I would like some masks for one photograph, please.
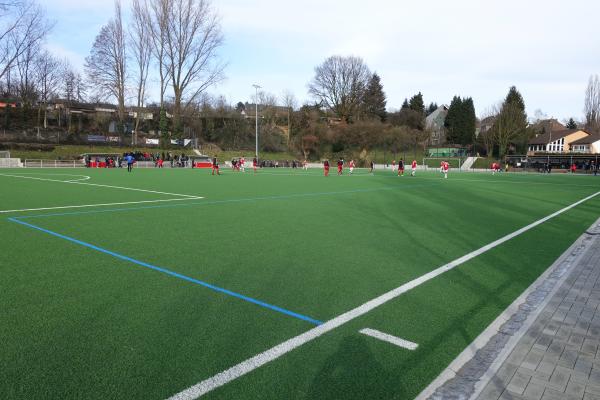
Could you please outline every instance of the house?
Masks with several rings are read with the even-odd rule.
[[[431,131],[430,145],[439,145],[446,142],[446,130],[444,125],[446,117],[448,113],[448,106],[442,105],[426,117],[425,123],[426,129]]]
[[[569,152],[571,151],[571,146],[574,142],[587,137],[591,134],[581,129],[564,129],[562,130],[552,131],[537,136],[530,140],[528,144],[528,155],[532,155],[538,152],[560,153]]]
[[[597,134],[591,134],[581,139],[575,141],[571,143],[571,152],[577,153],[592,154],[600,154],[600,134],[596,133]]]
[[[485,134],[490,131],[493,127],[496,121],[496,116],[489,116],[484,118],[479,122],[479,126],[476,130],[476,138],[478,138],[480,134]]]
[[[545,133],[565,130],[568,128],[561,123],[556,119],[553,118],[549,119],[539,120],[531,125],[535,132]]]

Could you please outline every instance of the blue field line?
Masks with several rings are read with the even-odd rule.
[[[79,211],[44,214],[38,214],[25,216],[11,217],[17,219],[31,219],[52,217],[78,215],[96,214],[100,213],[119,212],[140,210],[155,209],[209,205],[249,202],[271,200],[281,200],[308,197],[313,197],[344,194],[367,193],[371,192],[397,190],[401,189],[419,187],[428,187],[433,184],[430,182],[411,185],[376,188],[372,189],[360,189],[344,191],[329,192],[304,193],[285,195],[281,195],[247,198],[206,201],[181,203],[175,204],[168,204],[149,206],[105,209],[101,210]]]
[[[130,257],[113,252],[86,242],[81,241],[71,237],[52,231],[43,228],[11,217],[7,220],[71,242],[114,257],[147,268],[169,275],[173,277],[197,284],[210,289],[214,291],[228,295],[254,304],[283,314],[297,318],[315,325],[321,325],[323,322],[312,318],[262,301],[231,291],[208,283],[203,281],[180,274],[176,272],[137,260]]]

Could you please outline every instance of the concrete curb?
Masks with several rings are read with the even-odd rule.
[[[577,264],[590,248],[593,240],[587,232],[596,227],[600,227],[600,219],[598,219],[535,281],[501,314],[426,388],[417,396],[416,400],[452,398],[461,399],[474,399],[478,396],[498,370],[519,341],[531,326],[574,269]],[[520,327],[516,330],[506,326],[519,314],[523,314],[524,309],[527,315],[525,321],[521,321]],[[543,300],[539,302],[533,307],[526,302],[531,295],[538,298],[543,294]],[[522,320],[522,315],[517,318]],[[468,364],[477,364],[472,366]]]

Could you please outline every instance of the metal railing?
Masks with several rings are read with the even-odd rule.
[[[37,160],[33,159],[26,159],[23,164],[24,168],[82,168],[86,165],[80,160],[47,160],[41,159]]]

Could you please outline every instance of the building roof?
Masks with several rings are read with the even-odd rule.
[[[435,128],[440,128],[444,126],[444,122],[446,117],[448,113],[448,106],[444,105],[441,105],[429,115],[426,118],[426,126],[431,129],[437,124],[438,126]]]
[[[533,122],[533,127],[540,129],[540,131],[544,132],[555,131],[560,131],[568,129],[561,123],[556,119],[553,118],[551,119],[540,120],[534,123]]]
[[[563,129],[565,130],[551,131],[553,132],[543,134],[531,139],[528,143],[534,145],[537,144],[549,144],[552,140],[552,142],[580,131],[586,132],[580,129]]]
[[[591,144],[600,141],[600,134],[595,133],[597,134],[591,134],[588,136],[578,140],[571,143],[571,145],[576,144],[574,145]]]

